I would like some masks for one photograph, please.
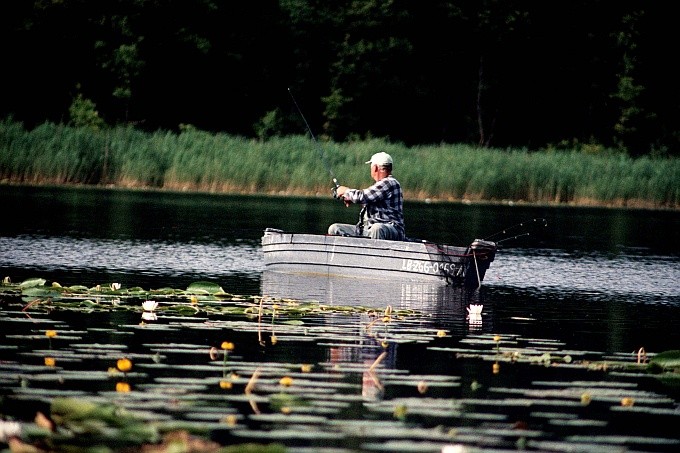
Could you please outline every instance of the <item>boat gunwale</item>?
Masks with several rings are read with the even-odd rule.
[[[446,245],[427,241],[398,241],[374,239],[346,236],[320,235],[301,233],[283,233],[274,233],[280,236],[290,236],[290,240],[264,243],[264,236],[262,246],[265,253],[274,252],[265,248],[289,244],[291,247],[300,247],[306,245],[324,247],[334,247],[333,253],[352,254],[352,251],[337,250],[343,248],[366,251],[368,253],[356,253],[357,256],[371,255],[370,251],[384,252],[388,251],[405,254],[423,255],[428,258],[412,258],[424,261],[444,261],[452,256],[462,262],[474,256],[478,259],[487,260],[491,254],[495,256],[495,249],[493,253],[483,252],[470,253],[471,247]],[[298,240],[300,236],[314,238],[333,238],[333,242],[308,240],[303,242]],[[298,251],[325,253],[330,253],[326,250],[300,249]],[[386,244],[406,244],[406,247],[382,246]],[[444,257],[440,260],[434,259],[432,255]],[[341,238],[341,243],[336,242]],[[455,253],[450,253],[452,248]],[[434,246],[436,250],[431,250]],[[395,256],[394,258],[404,258]]]

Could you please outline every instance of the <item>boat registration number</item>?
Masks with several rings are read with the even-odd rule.
[[[407,259],[402,259],[402,266],[401,270],[412,272],[436,273],[447,273],[453,270],[453,264],[451,263],[436,262],[432,263],[415,260]]]

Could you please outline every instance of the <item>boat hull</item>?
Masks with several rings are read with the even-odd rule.
[[[471,287],[480,286],[486,272],[495,256],[496,246],[493,242],[475,240],[469,247],[440,245],[424,241],[395,241],[341,236],[289,233],[273,229],[267,229],[262,239],[265,268],[270,271],[368,279],[390,279],[414,281],[427,281]]]

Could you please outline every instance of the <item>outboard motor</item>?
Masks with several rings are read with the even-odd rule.
[[[497,244],[494,242],[481,239],[475,239],[470,246],[470,250],[474,251],[475,255],[478,260],[488,260],[489,263],[494,260],[497,249]]]
[[[465,268],[464,281],[464,285],[469,288],[477,288],[481,287],[481,282],[484,278],[485,274],[494,258],[497,250],[497,243],[481,239],[475,239],[468,248],[467,254],[472,255],[467,258],[467,262]]]

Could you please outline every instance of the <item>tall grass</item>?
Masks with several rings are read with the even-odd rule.
[[[619,154],[588,154],[581,152],[530,152],[524,149],[487,149],[464,145],[448,145],[407,147],[377,139],[345,143],[317,143],[304,136],[277,137],[262,142],[241,137],[190,130],[178,134],[162,131],[146,133],[125,126],[98,131],[48,123],[27,131],[20,123],[8,119],[0,123],[0,180],[7,183],[91,184],[209,191],[216,192],[310,194],[329,195],[332,175],[345,185],[363,188],[371,183],[368,168],[364,163],[374,152],[387,151],[395,158],[395,174],[402,183],[407,198],[414,199],[493,201],[523,201],[537,203],[562,203],[663,208],[678,208],[680,204],[680,159],[646,157],[635,159]]]

